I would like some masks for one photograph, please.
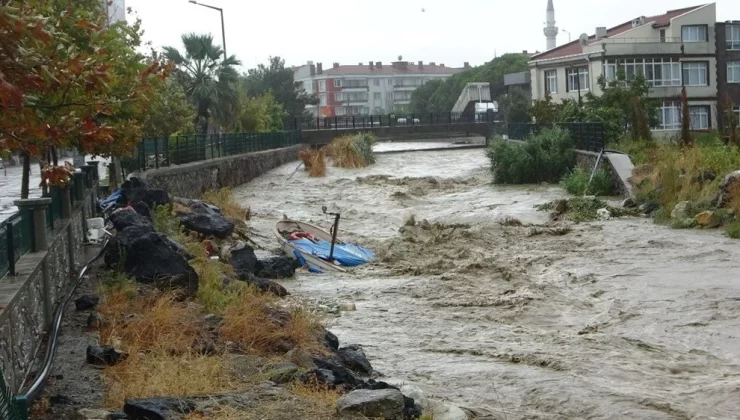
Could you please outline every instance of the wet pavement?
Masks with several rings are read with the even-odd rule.
[[[352,273],[302,274],[285,284],[294,294],[313,299],[331,299],[356,303],[357,311],[345,313],[330,326],[343,343],[362,343],[375,367],[390,381],[415,383],[434,397],[445,399],[496,418],[588,419],[738,419],[740,379],[740,283],[731,275],[740,269],[740,246],[717,231],[674,231],[646,219],[634,218],[570,225],[570,234],[549,234],[547,213],[537,212],[533,206],[565,195],[559,188],[547,186],[505,187],[490,185],[488,162],[482,149],[418,153],[379,155],[377,164],[359,171],[330,168],[325,178],[309,178],[301,171],[288,180],[296,165],[285,165],[235,190],[238,200],[251,207],[257,240],[270,250],[277,247],[270,233],[276,220],[284,215],[328,227],[331,222],[320,213],[322,204],[342,214],[339,236],[366,245],[378,253],[377,261]],[[499,222],[512,217],[532,226],[501,226]],[[431,224],[402,227],[412,214],[417,222],[427,218]]]

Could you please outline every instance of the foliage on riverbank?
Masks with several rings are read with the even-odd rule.
[[[569,193],[575,195],[585,195],[608,196],[613,194],[613,184],[611,176],[605,169],[599,169],[593,173],[593,179],[591,173],[580,168],[576,167],[562,178],[560,185]]]
[[[495,184],[522,184],[546,182],[556,183],[575,166],[574,141],[567,131],[556,126],[555,128],[542,130],[539,134],[532,136],[526,141],[519,144],[500,139],[494,140],[493,144],[487,151],[487,155],[491,163],[491,170]]]
[[[325,159],[326,157],[324,149],[307,148],[300,149],[299,153],[299,157],[303,163],[304,169],[308,172],[310,177],[323,177],[326,173],[326,163]]]
[[[578,197],[574,197],[569,199],[561,199],[540,205],[534,207],[540,211],[550,211],[551,219],[556,220],[567,219],[576,222],[582,222],[600,219],[599,210],[604,209],[608,212],[608,217],[619,217],[637,214],[638,210],[633,210],[610,206],[604,201],[596,198]]]
[[[721,186],[727,176],[740,169],[740,148],[730,145],[725,145],[716,134],[698,136],[692,145],[670,143],[656,144],[645,142],[626,143],[624,148],[636,161],[631,180],[634,187],[636,203],[640,205],[660,223],[670,224],[673,228],[716,227],[721,225],[728,227],[728,235],[732,236],[738,223],[736,218],[740,213],[740,186],[733,179],[724,190]],[[615,148],[620,149],[622,145],[618,144]]]
[[[237,375],[234,371],[234,356],[281,359],[287,350],[298,348],[321,353],[324,330],[321,319],[300,307],[286,305],[275,295],[261,291],[244,282],[237,280],[231,265],[211,258],[209,250],[226,244],[213,243],[214,239],[200,240],[196,235],[185,232],[174,212],[176,205],[158,206],[153,213],[154,228],[182,244],[192,256],[190,263],[201,279],[195,299],[183,299],[180,295],[137,283],[116,272],[111,272],[100,291],[102,302],[97,309],[102,320],[99,327],[101,345],[113,345],[128,355],[118,363],[105,369],[107,391],[104,404],[118,410],[127,398],[165,396],[169,397],[209,395],[239,391],[264,379],[264,372],[257,370],[245,376],[243,371]],[[301,412],[325,415],[331,413],[338,394],[305,384],[288,389],[299,403]],[[238,206],[227,189],[205,194],[205,199],[213,204],[220,203],[224,214],[243,215],[247,210]],[[271,407],[256,406],[255,410],[278,413],[278,402],[270,401]],[[276,419],[280,416],[269,415],[264,418]],[[311,394],[320,399],[311,402]]]

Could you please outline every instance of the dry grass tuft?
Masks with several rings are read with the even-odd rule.
[[[129,353],[145,351],[158,351],[176,353],[188,353],[198,341],[205,336],[205,332],[201,314],[183,302],[177,302],[174,294],[169,293],[131,299],[131,295],[126,290],[107,296],[99,310],[106,322],[101,328],[100,335],[102,343],[116,346]]]
[[[240,384],[233,381],[227,371],[227,365],[226,356],[204,356],[188,354],[183,356],[175,357],[165,353],[136,353],[130,355],[128,359],[112,367],[106,368],[105,372],[108,388],[105,398],[105,405],[111,408],[118,409],[123,405],[125,399],[145,397],[159,397],[194,396],[221,393],[240,388]]]
[[[224,215],[238,221],[248,219],[249,210],[241,206],[234,198],[231,190],[227,188],[223,188],[216,190],[206,191],[203,196],[203,201],[219,207]]]
[[[309,177],[323,177],[326,173],[326,168],[325,153],[323,149],[305,148],[299,151],[299,157],[303,162],[305,170],[309,172]]]
[[[295,395],[321,404],[330,407],[334,408],[338,399],[343,395],[338,389],[331,389],[325,384],[317,382],[312,383],[292,383],[288,389],[291,393]]]
[[[278,298],[273,295],[260,292],[251,287],[242,291],[237,302],[226,309],[224,316],[223,323],[219,332],[223,340],[230,341],[238,344],[242,350],[262,355],[282,353],[295,347],[318,350],[322,349],[317,338],[322,328],[318,318],[305,311],[298,309],[287,312],[275,309],[275,303]]]
[[[377,138],[371,133],[357,133],[359,134],[347,135],[336,138],[326,147],[326,154],[332,158],[334,166],[344,168],[364,168],[375,162],[375,156],[373,150],[373,145],[377,142]]]

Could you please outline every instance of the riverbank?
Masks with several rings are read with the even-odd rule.
[[[283,284],[301,296],[314,301],[354,301],[358,310],[336,318],[331,327],[341,340],[362,344],[375,367],[393,383],[414,383],[431,397],[445,399],[483,414],[510,418],[731,418],[740,407],[731,397],[740,374],[739,340],[730,333],[740,314],[731,302],[740,297],[740,289],[723,274],[739,267],[740,252],[729,239],[714,231],[672,231],[641,217],[580,224],[567,223],[571,233],[553,235],[547,213],[535,211],[534,206],[565,196],[560,188],[536,186],[514,188],[491,186],[488,164],[483,151],[469,150],[379,156],[376,165],[360,170],[329,169],[327,178],[296,176],[286,182],[294,165],[283,166],[234,191],[237,198],[251,209],[253,231],[266,233],[282,215],[329,226],[319,211],[323,204],[342,213],[341,236],[369,246],[380,254],[379,262],[352,275],[301,274]],[[527,226],[500,226],[506,218],[516,218]],[[413,215],[418,226],[404,227],[406,220]],[[268,234],[260,240],[269,249],[273,243]]]

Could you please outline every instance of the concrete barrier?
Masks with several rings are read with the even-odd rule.
[[[201,197],[205,191],[227,187],[235,187],[246,183],[274,168],[298,159],[299,146],[290,147],[226,157],[152,170],[134,174],[145,179],[154,187],[166,190],[171,195],[196,199]]]
[[[76,202],[69,213],[63,211],[62,217],[56,221],[53,231],[45,235],[46,244],[36,244],[38,251],[25,253],[15,264],[15,275],[8,275],[0,279],[0,366],[6,383],[13,392],[18,392],[22,386],[42,345],[45,334],[48,330],[55,310],[63,298],[69,291],[76,272],[86,261],[83,243],[86,236],[85,222],[95,211],[95,188],[84,190],[83,200]]]

